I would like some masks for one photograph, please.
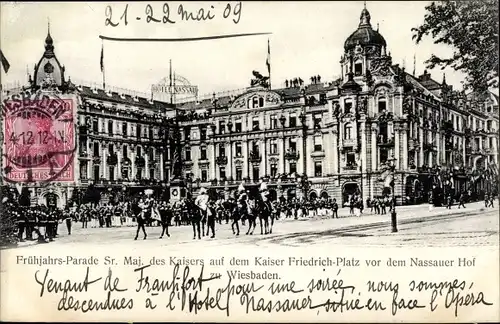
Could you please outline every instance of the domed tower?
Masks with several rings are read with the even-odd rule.
[[[55,55],[54,50],[53,40],[50,34],[50,25],[49,27],[47,36],[45,40],[45,51],[42,57],[38,63],[35,67],[34,75],[33,86],[37,88],[58,87],[62,87],[65,85],[64,72],[64,68],[59,62]]]
[[[348,78],[349,73],[353,73],[354,79],[359,79],[365,77],[367,72],[370,67],[370,60],[377,57],[386,56],[386,42],[383,36],[378,31],[373,29],[371,23],[371,16],[365,5],[360,16],[360,22],[357,30],[352,33],[346,40],[344,46],[345,53],[341,60],[342,74],[344,79]]]

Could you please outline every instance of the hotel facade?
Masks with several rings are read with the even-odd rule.
[[[478,194],[496,190],[498,175],[498,131],[499,123],[498,96],[492,93],[480,94],[455,91],[447,84],[444,75],[439,83],[426,72],[419,76],[410,74],[393,62],[384,37],[372,28],[369,10],[362,9],[359,26],[344,42],[344,54],[339,60],[340,79],[325,82],[320,76],[314,76],[305,81],[299,78],[287,80],[281,89],[270,89],[260,76],[255,74],[250,88],[230,94],[213,94],[212,98],[171,104],[121,92],[75,85],[64,77],[64,70],[55,57],[52,38],[48,34],[45,54],[35,68],[35,77],[28,87],[38,87],[45,77],[57,77],[62,90],[77,94],[81,99],[78,108],[78,157],[75,164],[76,180],[70,184],[54,184],[48,189],[33,183],[26,184],[32,193],[32,202],[45,203],[48,190],[59,206],[64,206],[68,199],[81,199],[82,191],[91,184],[108,200],[126,199],[127,195],[152,187],[163,199],[177,199],[204,187],[227,197],[242,183],[248,187],[257,187],[260,182],[267,182],[273,198],[333,198],[345,204],[351,194],[360,194],[364,200],[392,193],[387,184],[387,165],[393,167],[394,194],[398,203],[418,203],[426,201],[428,192],[437,186],[457,196],[466,189]],[[57,73],[43,68],[50,59]],[[173,189],[173,175],[178,182]],[[174,166],[180,166],[177,175]]]

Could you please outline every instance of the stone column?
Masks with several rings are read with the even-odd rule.
[[[216,160],[216,145],[215,141],[209,144],[208,146],[209,150],[210,170],[210,179],[208,180],[212,180],[216,178],[216,171],[217,167]]]
[[[362,120],[361,125],[361,144],[360,159],[362,166],[362,170],[361,168],[362,173],[366,173],[367,167],[366,163],[367,163],[366,157],[367,151],[366,142],[367,144],[366,131],[366,122]]]
[[[107,156],[108,156],[107,152],[107,148],[103,145],[102,146],[102,163],[103,167],[102,174],[103,179],[107,179],[108,178],[107,176],[108,172],[107,167],[108,169],[107,160]]]
[[[338,171],[339,161],[339,156],[338,151],[339,153],[338,140],[338,128],[337,130],[338,125],[334,125],[332,132],[332,142],[333,158],[331,162],[333,166],[332,171],[333,174],[338,174],[339,170]]]
[[[424,139],[423,129],[417,128],[418,129],[419,147],[419,165],[416,166],[421,166],[428,163],[428,161],[424,161],[424,153],[423,149]]]
[[[377,166],[378,163],[377,158],[377,142],[376,135],[377,137],[378,128],[376,123],[371,124],[371,132],[372,130],[371,137],[371,152],[372,156],[371,157],[372,163],[371,168],[372,172],[376,171],[378,169]]]
[[[136,169],[135,162],[136,152],[136,148],[135,146],[131,146],[130,153],[131,166],[130,167],[129,179],[132,181],[135,181],[136,177]]]
[[[267,150],[266,143],[267,145],[267,140],[264,138],[262,142],[262,147],[261,152],[263,169],[263,175],[268,175],[267,169],[268,167],[267,154]]]
[[[242,178],[245,178],[250,176],[249,173],[249,159],[248,138],[246,138],[242,143],[242,154],[243,158],[242,171]]]
[[[400,155],[400,129],[399,124],[393,123],[394,139],[394,156],[396,160],[395,163],[396,169],[400,169],[401,164],[399,163],[401,162]]]
[[[280,153],[279,158],[279,170],[281,171],[277,172],[282,174],[285,173],[286,168],[285,165],[286,161],[285,160],[285,156],[286,150],[284,137],[280,137],[278,140],[278,149]]]
[[[159,165],[160,165],[159,169],[160,179],[162,182],[164,179],[164,167],[163,152],[160,152]],[[201,171],[200,173],[200,179],[201,177]]]
[[[362,120],[361,125],[361,149],[360,153],[361,169],[361,177],[362,197],[365,201],[368,196],[370,196],[371,188],[368,187],[367,160],[367,147],[366,142],[367,144],[366,129],[366,122]]]
[[[143,178],[145,179],[149,179],[149,150],[145,147],[144,146],[144,151],[143,155],[145,160],[144,167],[144,171]]]
[[[117,159],[117,163],[115,169],[115,179],[118,180],[122,179],[121,171],[122,153],[121,146],[118,146],[117,149],[116,153]]]
[[[436,141],[437,155],[436,153],[437,158],[435,162],[438,163],[443,164],[444,159],[445,161],[444,147],[445,143],[444,142],[442,143],[440,139],[440,133],[438,132],[436,132]]]
[[[402,168],[403,170],[407,170],[408,168],[408,134],[406,125],[405,125],[401,127],[402,138],[403,144],[403,149],[402,164]]]

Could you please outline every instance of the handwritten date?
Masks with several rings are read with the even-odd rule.
[[[144,9],[145,16],[140,15],[136,15],[135,18],[138,21],[144,20],[148,23],[169,24],[174,24],[179,21],[191,21],[196,22],[209,21],[216,18],[217,7],[216,9],[213,4],[208,8],[199,8],[195,10],[191,10],[187,8],[182,4],[179,4],[176,11],[171,10],[171,8],[169,4],[165,2],[162,6],[160,10],[155,9],[151,4],[147,4]],[[129,12],[129,4],[126,4],[125,7],[118,18],[113,13],[113,8],[110,4],[105,8],[105,26],[117,27],[121,25],[127,26],[129,23],[129,18],[133,18],[134,15]],[[221,13],[222,18],[232,20],[234,24],[238,24],[241,18],[242,4],[243,3],[239,2],[233,6],[228,2]]]

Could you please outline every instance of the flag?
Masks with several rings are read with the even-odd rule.
[[[270,43],[268,38],[268,49],[266,63],[268,71],[269,76],[270,74],[271,69],[270,54]]]
[[[6,74],[10,68],[10,64],[6,58],[3,54],[3,53],[0,49],[0,54],[1,64]]]
[[[104,72],[104,53],[103,44],[101,50],[100,62],[100,66],[101,72]]]

